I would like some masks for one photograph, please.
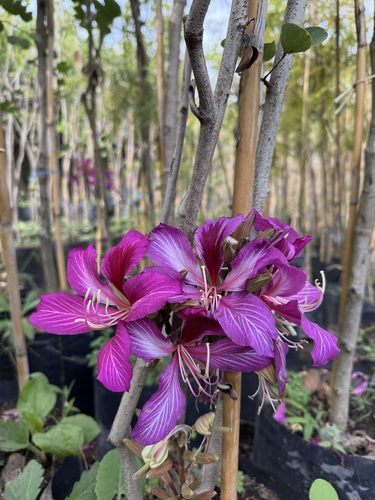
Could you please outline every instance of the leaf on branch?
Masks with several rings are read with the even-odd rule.
[[[303,28],[295,24],[291,23],[285,23],[282,27],[281,32],[280,41],[284,51],[287,54],[302,52],[304,52],[311,47],[312,39],[310,33]]]
[[[310,35],[311,37],[311,47],[313,47],[323,42],[328,36],[328,34],[326,30],[320,27],[307,27],[306,30]]]
[[[264,62],[266,62],[270,60],[275,56],[276,52],[276,46],[275,41],[272,41],[272,42],[264,44],[263,61]]]
[[[30,44],[28,40],[27,39],[12,35],[11,35],[7,37],[8,42],[13,45],[17,45],[20,47],[24,49],[28,49],[30,46]]]

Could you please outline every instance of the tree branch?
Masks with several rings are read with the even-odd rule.
[[[109,435],[109,439],[118,449],[121,455],[124,474],[127,487],[128,498],[134,500],[142,500],[142,493],[139,481],[133,480],[132,476],[136,471],[136,464],[133,452],[125,447],[123,442],[125,438],[130,436],[131,428],[131,422],[136,408],[145,382],[150,369],[145,361],[139,358],[136,363],[133,372],[133,376],[129,392],[124,393]]]
[[[257,149],[253,207],[262,213],[269,191],[269,178],[273,155],[275,147],[280,119],[293,61],[293,54],[289,54],[283,57],[283,50],[280,42],[279,42],[275,59],[274,66],[268,88],[265,101],[261,126],[259,131]],[[307,4],[307,0],[288,0],[284,19],[284,23],[293,23],[301,25],[304,18],[305,11]]]
[[[224,50],[215,91],[213,95],[205,62],[202,43],[203,37],[203,24],[209,3],[209,0],[201,1],[195,0],[185,22],[185,38],[190,57],[199,96],[199,109],[201,113],[201,127],[194,167],[190,183],[186,195],[178,210],[177,224],[187,235],[192,241],[204,188],[209,172],[223,119],[236,65],[238,51],[246,25],[247,0],[233,0]]]

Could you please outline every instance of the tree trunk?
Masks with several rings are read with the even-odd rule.
[[[369,136],[365,153],[365,168],[364,185],[355,222],[352,246],[352,256],[349,273],[348,284],[346,291],[345,303],[340,330],[339,345],[341,353],[336,362],[336,369],[333,374],[331,412],[331,421],[345,431],[348,421],[350,387],[353,364],[353,360],[360,323],[362,305],[369,263],[371,239],[375,224],[375,82],[373,78],[372,83],[372,112]],[[371,67],[371,74],[375,74],[375,30],[370,47]]]
[[[341,338],[341,332],[346,329],[344,322],[345,311],[347,310],[346,300],[350,291],[349,286],[349,277],[353,263],[353,252],[354,236],[356,228],[357,213],[360,184],[360,168],[362,152],[362,145],[364,118],[365,79],[366,75],[366,40],[365,17],[364,4],[363,0],[355,0],[355,12],[357,32],[357,45],[356,92],[354,134],[354,139],[351,168],[351,187],[349,209],[345,248],[345,252],[343,262],[342,287],[340,299],[339,314],[339,322],[338,337]],[[336,371],[338,368],[338,357],[333,361],[332,380],[336,380]]]
[[[51,168],[47,137],[48,137],[47,114],[47,56],[48,50],[47,17],[47,7],[46,0],[38,0],[37,5],[37,30],[38,36],[36,40],[38,55],[38,73],[39,95],[39,155],[37,169],[40,191],[40,208],[41,229],[40,238],[43,270],[45,282],[49,292],[54,292],[58,290],[58,280],[56,270],[52,240],[51,227]]]

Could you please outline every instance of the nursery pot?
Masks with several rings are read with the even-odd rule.
[[[291,491],[293,496],[288,498],[308,498],[309,490],[314,480],[320,478],[327,480],[337,491],[340,500],[368,500],[373,497],[375,490],[375,461],[361,456],[346,455],[317,446],[306,441],[299,436],[290,432],[287,428],[275,421],[269,408],[263,409],[257,420],[256,424],[253,459],[255,467],[264,472],[266,477],[269,474],[285,484]]]

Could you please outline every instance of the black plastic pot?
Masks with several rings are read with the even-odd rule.
[[[68,497],[71,492],[75,482],[79,480],[82,474],[83,470],[82,462],[80,457],[76,457],[72,456],[74,457],[69,457],[64,460],[60,468],[57,470],[52,479],[52,495],[54,500],[64,500]]]
[[[275,421],[269,408],[265,408],[260,415],[256,424],[253,459],[255,467],[267,478],[268,475],[285,485],[290,491],[289,496],[281,496],[281,500],[308,498],[308,492],[314,480],[320,478],[327,480],[336,489],[340,500],[369,500],[374,497],[375,487],[375,461],[359,456],[342,455],[334,451],[328,450],[304,441],[301,437],[290,432],[283,426]]]

